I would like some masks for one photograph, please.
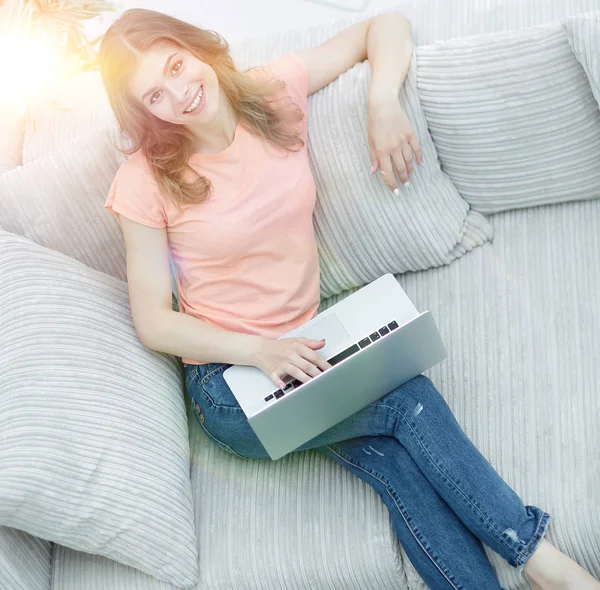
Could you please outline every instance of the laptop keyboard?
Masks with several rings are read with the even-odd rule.
[[[351,356],[399,327],[397,321],[393,321],[355,343],[339,353],[328,359],[328,363],[333,366]],[[279,389],[273,393],[264,398],[264,402],[268,402],[280,398],[303,384],[300,380],[294,379],[288,383],[283,390]]]

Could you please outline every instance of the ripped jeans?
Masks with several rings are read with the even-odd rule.
[[[501,478],[463,432],[445,401],[429,378],[419,375],[300,447],[294,453],[312,448],[332,459],[373,487],[390,511],[393,529],[410,560],[431,590],[492,590],[501,588],[482,542],[520,571],[537,547],[548,527],[550,515],[535,506],[525,506],[519,497]],[[223,371],[231,365],[213,363],[205,365],[184,365],[187,389],[196,418],[211,439],[227,452],[248,459],[269,458],[223,378]]]

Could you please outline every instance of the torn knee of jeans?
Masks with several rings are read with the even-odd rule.
[[[509,528],[504,531],[505,535],[515,542],[522,543],[520,544],[525,544],[525,542],[519,539],[517,532],[514,530]]]
[[[384,454],[378,451],[373,447],[370,445],[369,444],[369,448],[378,455],[381,456],[385,456]],[[371,455],[372,453],[365,448],[363,447],[362,449],[364,453]]]
[[[378,451],[370,445],[369,444],[369,448],[373,451],[378,455],[381,456],[385,456],[384,454]]]
[[[420,403],[418,403],[413,413],[413,417],[414,417],[418,416],[423,409],[423,405]]]

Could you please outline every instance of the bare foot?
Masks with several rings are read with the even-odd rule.
[[[528,578],[534,585],[535,590],[600,590],[600,583],[578,564],[560,551],[547,540],[543,538],[538,547],[525,566],[524,571]]]

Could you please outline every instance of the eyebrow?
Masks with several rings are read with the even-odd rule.
[[[177,51],[168,57],[163,68],[162,75],[165,76],[170,63],[172,58],[176,55],[177,55]],[[142,103],[148,95],[152,93],[155,89],[155,87],[153,87],[145,93],[144,93],[140,99]]]

